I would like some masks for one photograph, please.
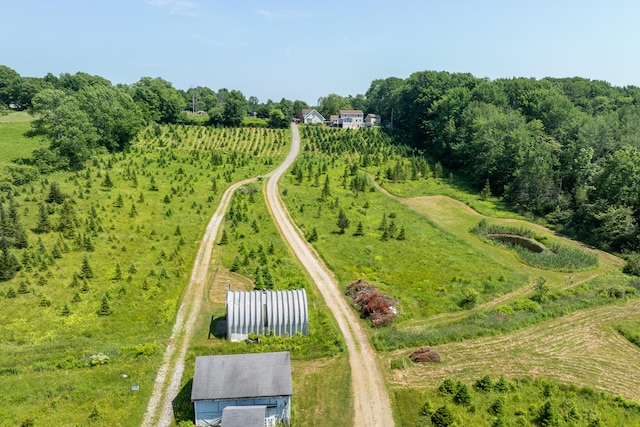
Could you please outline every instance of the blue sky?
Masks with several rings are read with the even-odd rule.
[[[617,86],[640,85],[640,2],[629,0],[553,0],[524,1],[516,0],[438,0],[352,1],[202,0],[4,0],[0,10],[3,33],[0,43],[0,63],[14,69],[23,76],[41,77],[50,72],[56,75],[80,71],[102,76],[114,83],[132,84],[144,76],[164,78],[180,89],[199,86],[240,90],[246,97],[255,96],[260,100],[300,99],[314,106],[319,97],[334,93],[344,96],[365,93],[373,80],[394,77],[406,78],[413,72],[428,70],[469,72],[478,77],[581,77],[607,81]]]

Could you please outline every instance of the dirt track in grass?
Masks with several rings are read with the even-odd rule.
[[[386,427],[394,425],[390,402],[377,356],[374,352],[362,327],[340,291],[335,277],[320,260],[319,256],[303,238],[292,222],[280,199],[277,185],[279,179],[293,162],[300,146],[298,128],[292,125],[293,137],[292,150],[286,160],[273,173],[267,184],[266,190],[267,202],[277,225],[294,253],[305,267],[318,288],[337,321],[348,350],[351,373],[352,392],[354,400],[354,422],[345,422],[345,425],[353,425],[357,427],[368,427],[377,426]]]

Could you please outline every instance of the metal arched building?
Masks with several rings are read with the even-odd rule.
[[[226,306],[227,314],[227,338],[231,341],[240,341],[247,338],[250,333],[261,335],[273,334],[279,336],[289,336],[297,334],[308,335],[308,307],[305,289],[299,290],[273,291],[266,290],[245,292],[228,290]]]

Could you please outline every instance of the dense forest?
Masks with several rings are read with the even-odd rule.
[[[464,73],[425,71],[415,73],[405,79],[392,77],[373,81],[365,94],[345,97],[334,94],[319,98],[317,108],[325,117],[345,108],[356,108],[381,115],[395,141],[412,146],[416,154],[444,166],[447,172],[466,181],[477,190],[502,198],[517,209],[540,218],[565,233],[606,250],[632,254],[640,249],[640,87],[615,87],[606,82],[577,78],[515,78],[491,80]],[[26,165],[13,171],[15,183],[30,179],[28,174],[63,168],[79,169],[95,150],[122,151],[143,127],[151,123],[206,124],[220,126],[257,125],[246,118],[254,117],[266,126],[286,127],[295,114],[309,105],[301,101],[260,102],[254,97],[246,98],[240,91],[223,89],[216,92],[206,87],[179,90],[163,79],[146,77],[131,85],[112,85],[107,79],[82,73],[45,76],[41,78],[23,77],[9,67],[0,66],[0,109],[27,109],[36,115],[31,132],[49,139],[50,146],[36,151]],[[206,112],[204,122],[186,114],[185,110]]]
[[[601,248],[618,252],[635,251],[640,247],[638,220],[640,212],[640,87],[614,87],[604,81],[593,81],[582,78],[544,79],[513,78],[491,81],[466,74],[427,71],[415,73],[405,80],[394,78],[373,81],[366,95],[367,109],[389,119],[393,116],[394,133],[404,142],[408,142],[434,160],[440,162],[451,172],[464,178],[478,190],[487,187],[493,195],[501,197],[518,208],[542,218],[566,233]]]

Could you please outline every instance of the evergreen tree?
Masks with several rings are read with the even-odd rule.
[[[504,399],[500,397],[498,397],[491,405],[488,409],[488,413],[495,416],[499,416],[503,414],[504,412]]]
[[[62,192],[56,182],[51,182],[50,184],[48,196],[45,200],[47,203],[51,203],[62,204],[66,197]]]
[[[322,201],[326,201],[331,195],[330,183],[329,179],[329,175],[327,174],[325,178],[323,188],[321,194],[321,199]]]
[[[39,233],[46,233],[52,231],[52,226],[48,210],[44,202],[40,202],[38,208],[38,215],[36,229],[35,227],[34,232]]]
[[[223,229],[221,237],[219,244],[220,245],[224,245],[228,244],[228,236],[226,230],[227,229]]]
[[[61,311],[61,316],[63,316],[65,317],[70,315],[71,313],[71,312],[67,303],[65,303]]]
[[[118,260],[116,263],[114,276],[114,280],[121,280],[122,278],[122,272],[120,264]]]
[[[81,297],[79,292],[77,291],[76,291],[71,301],[73,304],[77,304],[77,303],[81,302]]]
[[[316,228],[314,227],[311,231],[307,237],[308,242],[312,243],[318,240],[318,233]]]
[[[362,222],[358,222],[356,230],[354,234],[354,236],[363,236],[364,234],[363,226]]]
[[[551,400],[547,400],[543,406],[540,409],[536,420],[540,426],[545,427],[550,427],[558,425],[558,416],[555,409],[552,404]]]
[[[14,254],[10,252],[9,248],[5,248],[0,250],[0,281],[5,281],[9,280],[14,277],[17,272],[21,269],[21,265],[19,261]]]
[[[88,260],[87,256],[85,255],[82,260],[81,273],[79,276],[80,278],[87,279],[93,278],[93,272]]]
[[[109,300],[107,295],[103,294],[102,300],[99,308],[97,312],[98,316],[107,316],[111,314],[112,314],[112,309],[111,311]]]
[[[431,421],[434,427],[448,427],[454,424],[453,416],[446,405],[437,409],[431,416]]]
[[[344,234],[345,230],[349,227],[351,221],[347,218],[346,214],[343,209],[340,209],[340,210],[336,224],[340,231],[340,234]]]
[[[113,187],[113,183],[108,172],[108,170],[105,174],[104,181],[103,179],[102,186],[109,189]]]
[[[387,222],[386,213],[383,213],[382,219],[378,228],[378,230],[383,231],[387,229]]]
[[[471,396],[468,388],[466,384],[458,382],[457,390],[453,397],[453,401],[457,404],[464,406],[469,406],[471,403]]]
[[[73,236],[75,232],[76,228],[76,214],[74,209],[72,205],[65,199],[62,204],[60,212],[59,222],[56,228],[65,238],[69,238]]]
[[[406,235],[404,226],[401,226],[397,238],[396,236],[397,240],[406,240]]]
[[[235,272],[239,271],[240,267],[240,260],[238,256],[235,256],[233,262],[232,267],[231,265],[230,271]]]
[[[17,293],[20,294],[27,294],[29,293],[29,289],[27,284],[25,281],[21,281],[18,288]]]
[[[10,286],[5,295],[5,298],[10,299],[16,298],[17,295],[16,294],[15,290],[11,287]]]
[[[130,209],[129,213],[129,217],[132,218],[136,217],[137,215],[137,211],[135,203],[132,203],[131,209]]]
[[[388,234],[390,238],[394,238],[397,232],[397,227],[394,221],[392,220],[387,228]]]

